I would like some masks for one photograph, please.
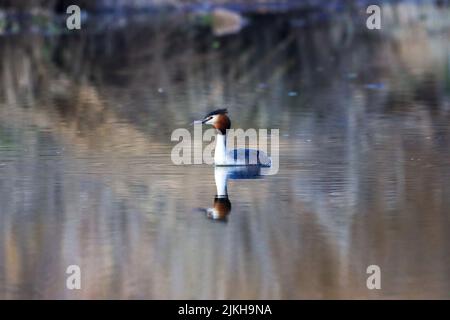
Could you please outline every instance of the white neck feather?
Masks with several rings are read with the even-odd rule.
[[[216,144],[214,156],[214,163],[217,165],[222,165],[226,163],[226,135],[221,134],[217,134],[216,137]]]

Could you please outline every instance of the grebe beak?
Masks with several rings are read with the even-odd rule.
[[[211,121],[212,119],[213,121],[213,117],[212,116],[208,116],[210,117],[207,117],[201,120],[197,120],[192,123],[192,125],[199,124],[212,124]]]

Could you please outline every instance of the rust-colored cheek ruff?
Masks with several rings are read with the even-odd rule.
[[[226,130],[231,128],[231,122],[227,115],[223,114],[220,114],[217,118],[216,122],[213,124],[214,128],[215,128],[221,132],[221,134],[225,135],[226,134]]]

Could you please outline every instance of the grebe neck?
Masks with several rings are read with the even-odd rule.
[[[217,133],[216,138],[216,144],[214,156],[214,163],[217,165],[222,165],[226,163],[226,134]]]

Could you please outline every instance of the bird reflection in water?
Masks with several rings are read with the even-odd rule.
[[[212,208],[199,208],[200,211],[205,213],[206,217],[215,221],[227,222],[232,207],[228,195],[227,185],[228,179],[236,180],[253,179],[261,179],[264,175],[261,166],[255,165],[251,166],[220,167],[214,167],[214,173],[216,188],[216,194]]]

